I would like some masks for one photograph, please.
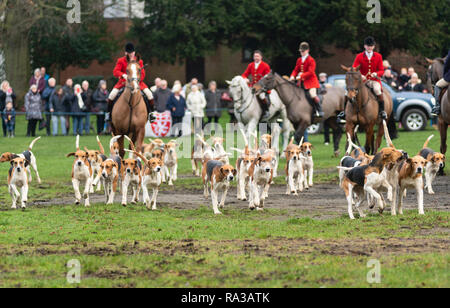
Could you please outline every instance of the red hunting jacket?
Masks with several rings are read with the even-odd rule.
[[[362,75],[366,76],[367,79],[379,82],[381,85],[381,81],[377,79],[370,76],[375,71],[380,79],[384,75],[384,71],[383,60],[382,55],[374,51],[372,58],[369,60],[365,52],[361,52],[363,53],[358,54],[354,62],[353,67],[357,67],[360,66],[360,71]]]
[[[315,72],[316,68],[316,61],[310,56],[308,56],[303,63],[301,56],[297,61],[296,66],[294,70],[291,75],[292,77],[296,78],[302,72],[301,81],[303,84],[305,89],[308,90],[314,88],[320,88],[319,81]]]
[[[252,77],[249,86],[251,87],[258,82],[265,76],[270,73],[271,69],[269,65],[266,62],[262,61],[258,67],[258,69],[255,69],[255,63],[253,62],[249,64],[246,70],[242,76],[244,78],[249,78],[250,75]]]
[[[114,88],[119,89],[121,89],[126,86],[126,81],[122,76],[127,73],[127,68],[128,64],[127,57],[125,56],[123,57],[118,59],[115,67],[113,71],[113,75],[117,78],[119,78],[119,82],[116,84]],[[145,77],[146,73],[144,67],[143,62],[141,59],[139,62],[141,69],[141,78],[140,87],[141,91],[147,88],[149,87],[142,81],[146,78]]]

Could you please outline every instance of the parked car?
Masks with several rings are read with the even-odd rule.
[[[416,131],[423,130],[426,128],[428,121],[431,117],[431,111],[436,102],[434,97],[432,95],[418,92],[404,91],[397,91],[387,84],[383,82],[383,87],[389,91],[392,97],[394,105],[394,117],[397,122],[401,122],[403,127],[408,131]],[[333,75],[328,78],[328,84],[346,89],[345,75]]]

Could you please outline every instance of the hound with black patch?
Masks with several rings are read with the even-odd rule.
[[[384,198],[376,191],[386,183],[385,175],[383,173],[385,166],[390,163],[394,163],[404,158],[404,152],[389,147],[383,149],[378,153],[370,164],[353,168],[337,167],[348,171],[342,184],[348,203],[348,212],[350,219],[355,219],[353,212],[353,194],[355,194],[358,199],[356,205],[356,207],[361,217],[365,217],[365,215],[360,208],[361,204],[365,201],[366,194],[370,194],[377,202],[380,214],[384,211],[385,205]]]
[[[409,158],[399,166],[399,185],[400,187],[398,199],[398,213],[403,216],[403,211],[402,207],[403,203],[403,199],[407,188],[415,188],[417,195],[418,207],[419,215],[424,215],[424,193],[423,172],[425,171],[427,160],[421,156],[419,155],[412,158]],[[395,207],[395,204],[392,205]]]
[[[0,158],[0,162],[9,162],[16,158],[22,158],[25,160],[26,166],[27,171],[29,176],[28,181],[30,184],[32,181],[32,177],[30,169],[30,165],[36,174],[37,180],[40,185],[41,181],[38,170],[36,158],[32,151],[33,148],[35,144],[42,137],[38,137],[32,141],[28,149],[29,150],[27,150],[20,154],[16,154],[8,152],[2,154]]]
[[[273,179],[274,167],[273,159],[272,155],[266,154],[262,155],[258,153],[257,157],[251,166],[249,171],[250,177],[249,185],[250,187],[250,191],[249,208],[252,210],[256,209],[260,211],[264,210],[264,203],[269,190]]]
[[[214,214],[218,215],[223,214],[218,210],[224,208],[227,195],[231,183],[237,175],[237,170],[230,165],[227,165],[220,161],[214,160],[210,160],[204,164],[202,173],[202,177],[204,186],[204,193],[205,197],[208,197],[208,182],[211,187],[211,195],[212,203]],[[220,205],[218,201],[219,194],[221,191],[223,192]]]
[[[435,193],[432,187],[432,184],[439,170],[443,168],[445,163],[445,155],[440,153],[435,152],[431,149],[427,147],[430,140],[435,136],[433,135],[428,138],[419,154],[417,154],[421,156],[426,159],[427,162],[425,168],[425,187],[430,195],[435,194]]]
[[[100,167],[103,161],[104,162],[107,158],[104,149],[100,141],[98,135],[97,137],[97,142],[99,146],[99,150],[89,150],[86,146],[85,149],[86,153],[87,151],[89,161],[90,161],[93,171],[93,176],[92,183],[94,183],[95,179],[93,179],[97,176],[100,176]],[[97,190],[97,192],[101,190],[102,182],[98,181],[96,192]],[[92,184],[90,191],[90,193],[94,193],[94,184]]]
[[[12,209],[17,209],[17,201],[21,196],[21,208],[25,210],[28,200],[28,182],[26,165],[27,163],[26,159],[20,157],[16,157],[10,161],[11,165],[8,175],[8,186],[9,192],[12,198]],[[20,189],[20,194],[18,190],[18,189]]]
[[[89,194],[92,183],[92,175],[93,173],[91,165],[88,158],[88,154],[84,151],[80,150],[79,143],[80,136],[78,135],[76,138],[76,152],[71,153],[67,154],[67,158],[73,156],[74,160],[72,168],[72,181],[76,199],[75,204],[78,205],[81,203],[80,183],[84,183],[85,185],[83,196],[85,200],[85,207],[90,207]]]
[[[163,168],[163,161],[157,158],[152,158],[148,161],[144,156],[137,152],[133,152],[136,156],[142,159],[145,165],[143,171],[142,189],[143,191],[143,200],[148,210],[157,210],[157,198],[162,181],[162,177],[161,172]],[[148,188],[153,188],[153,194],[151,200],[149,195]]]
[[[285,169],[286,174],[287,186],[286,194],[288,195],[292,194],[296,196],[298,195],[298,192],[303,192],[304,179],[304,175],[303,164],[301,160],[301,147],[295,144],[293,137],[284,152],[286,157],[287,162]]]

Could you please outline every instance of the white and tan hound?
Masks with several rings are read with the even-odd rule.
[[[293,143],[295,142],[293,137],[284,152],[286,157],[287,162],[285,168],[287,184],[287,188],[286,193],[288,195],[292,194],[296,196],[298,195],[298,192],[303,192],[304,182],[304,173],[302,160],[301,155],[301,147]],[[302,142],[299,144],[302,144],[303,140],[302,138]]]
[[[249,185],[250,189],[249,208],[252,210],[256,209],[260,211],[264,210],[264,203],[269,190],[273,179],[274,169],[273,157],[269,154],[262,155],[258,153],[257,157],[251,166],[249,171],[250,177]]]
[[[177,153],[176,149],[178,145],[176,141],[172,140],[166,144],[164,148],[165,148],[164,162],[163,181],[164,183],[167,176],[169,186],[174,186],[173,182],[177,180],[178,176],[178,160]]]
[[[140,160],[135,158],[134,152],[130,152],[130,158],[122,160],[122,171],[121,175],[122,183],[122,204],[124,207],[127,206],[127,201],[128,189],[130,185],[133,190],[133,195],[131,203],[136,205],[139,201],[139,194],[141,189],[142,183],[142,164]],[[131,149],[136,152],[135,146],[131,139],[127,136],[124,137],[129,141]]]
[[[426,159],[427,162],[425,168],[425,187],[427,190],[428,194],[433,195],[435,193],[432,187],[432,184],[439,170],[443,168],[445,164],[445,155],[440,153],[435,152],[431,149],[427,147],[430,140],[435,136],[433,135],[428,138],[419,154],[417,154],[421,156]]]
[[[313,158],[312,155],[312,151],[314,148],[312,144],[308,142],[304,142],[300,147],[301,151],[301,155],[304,173],[304,188],[308,189],[313,186],[314,164]]]
[[[81,203],[80,183],[85,183],[85,186],[83,196],[85,200],[85,207],[90,207],[89,194],[92,182],[92,175],[93,173],[91,165],[88,158],[88,154],[84,151],[80,150],[79,143],[80,136],[76,136],[76,152],[70,153],[65,156],[68,157],[74,156],[74,160],[72,168],[72,181],[76,199],[75,204],[78,205]]]
[[[90,161],[92,169],[93,169],[93,176],[92,183],[94,183],[95,177],[100,176],[100,167],[101,165],[107,158],[103,147],[98,136],[97,135],[96,139],[99,146],[99,150],[89,150],[86,146],[85,149],[86,153],[87,151],[89,161]],[[96,192],[101,191],[102,182],[98,181]],[[94,193],[94,184],[92,184],[90,192],[91,194]]]
[[[424,191],[423,174],[426,168],[427,160],[421,156],[419,155],[412,158],[409,158],[399,166],[399,185],[400,187],[398,199],[398,213],[403,216],[403,199],[407,188],[415,188],[417,195],[418,207],[419,215],[424,215]],[[393,204],[392,206],[394,207],[397,205]]]
[[[8,182],[9,192],[12,198],[12,209],[17,209],[17,201],[21,196],[21,208],[25,210],[28,200],[28,181],[26,165],[27,163],[26,159],[19,157],[10,160],[11,166],[8,175]],[[20,194],[18,190],[18,189],[20,189]]]
[[[24,159],[26,164],[26,168],[28,172],[28,182],[31,183],[32,181],[32,177],[30,169],[30,165],[36,174],[37,180],[40,185],[41,183],[41,179],[38,171],[36,158],[32,151],[33,148],[36,142],[41,139],[41,137],[37,137],[39,138],[34,139],[29,146],[28,150],[27,150],[20,154],[16,154],[8,152],[2,154],[0,158],[0,162],[9,162],[13,160],[14,159],[19,157]]]
[[[142,189],[143,191],[143,200],[147,208],[153,210],[157,210],[157,198],[160,187],[162,183],[162,176],[161,172],[163,168],[163,161],[157,158],[152,158],[148,160],[141,154],[137,152],[133,152],[136,156],[142,159],[145,164],[143,171]],[[148,188],[153,188],[153,194],[151,200],[149,195]]]

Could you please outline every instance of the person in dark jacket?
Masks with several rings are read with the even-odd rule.
[[[66,111],[66,128],[68,132],[70,129],[70,118],[69,114],[71,111],[71,103],[70,103],[74,98],[74,92],[73,81],[70,77],[69,79],[67,79],[65,84],[63,87],[64,92],[67,97],[68,102]]]
[[[5,108],[2,113],[2,119],[6,126],[7,134],[9,138],[14,138],[15,136],[15,122],[16,112],[13,106],[13,102],[8,102]]]
[[[73,134],[74,136],[83,134],[83,120],[86,116],[82,115],[88,109],[87,102],[87,96],[85,92],[83,92],[82,88],[78,83],[74,88],[74,94],[75,94],[72,98],[71,103],[71,107],[70,112],[72,113],[73,127]]]
[[[221,106],[222,108],[221,101],[221,94],[217,89],[217,85],[215,81],[211,81],[209,84],[209,88],[208,89],[205,93],[206,103],[207,101],[206,110],[206,115],[208,118],[208,124],[213,123],[218,123],[220,117],[221,117],[222,113]]]
[[[155,108],[158,113],[162,113],[166,111],[167,110],[166,106],[168,101],[172,94],[171,90],[168,88],[168,84],[166,80],[162,80],[160,88],[157,89],[154,94]]]
[[[26,94],[25,99],[26,120],[28,121],[27,133],[27,137],[36,137],[36,128],[38,121],[42,120],[41,105],[41,96],[36,85],[33,84],[30,88],[30,91]]]
[[[440,98],[440,94],[444,88],[448,87],[450,84],[450,48],[444,64],[444,69],[443,78],[439,80],[436,84],[435,88],[435,92],[436,104],[432,111],[433,115],[437,116],[441,114],[441,103],[439,99]]]
[[[97,134],[102,134],[105,130],[105,114],[108,110],[107,100],[109,95],[107,88],[107,84],[105,80],[101,80],[96,91],[94,92],[92,97],[93,107],[92,111],[95,113],[102,113],[97,116]]]
[[[90,131],[90,113],[92,110],[92,98],[93,92],[89,87],[89,82],[85,80],[81,83],[82,92],[84,95],[84,102],[86,107],[84,111],[82,111],[86,114],[83,119],[83,127],[86,135],[89,135]]]
[[[56,84],[56,80],[54,78],[50,78],[48,81],[48,85],[43,92],[41,96],[44,107],[44,111],[46,112],[45,119],[47,137],[51,135],[51,124],[50,103],[50,99],[55,89]]]
[[[7,102],[12,102],[13,106],[13,108],[16,108],[15,102],[16,100],[16,96],[13,89],[10,86],[9,82],[5,80],[1,83],[0,90],[0,112],[4,110],[6,106]],[[2,118],[2,122],[3,134],[5,138],[7,134],[7,128],[6,124],[3,120],[3,116]]]
[[[58,133],[58,121],[60,122],[61,126],[62,135],[66,136],[67,134],[66,118],[65,114],[70,106],[68,98],[64,92],[61,86],[56,87],[54,92],[50,98],[49,107],[52,114],[52,135],[57,137]]]
[[[180,85],[175,85],[173,89],[174,93],[170,97],[167,103],[167,109],[170,110],[172,117],[172,137],[178,137],[182,136],[182,131],[181,124],[185,115],[187,108],[186,102],[184,98],[181,94],[182,88]],[[175,132],[178,130],[178,133]]]
[[[30,88],[32,85],[36,85],[38,90],[38,93],[41,94],[44,90],[46,86],[46,84],[45,77],[41,76],[41,68],[40,70],[39,68],[34,71],[34,75],[31,78],[29,82]]]
[[[410,80],[405,88],[405,91],[412,91],[417,92],[426,93],[426,91],[425,87],[421,82],[416,73],[413,73]]]

